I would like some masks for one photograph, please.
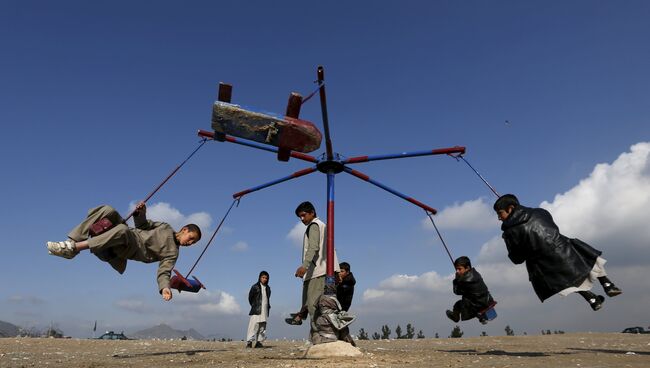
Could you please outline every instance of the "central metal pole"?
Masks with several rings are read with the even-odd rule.
[[[326,95],[324,81],[324,68],[320,65],[317,70],[317,76],[318,80],[317,82],[320,86],[319,93],[321,108],[324,130],[325,135],[326,151],[327,160],[330,161],[333,159],[333,151],[332,144],[330,136],[328,116],[327,108]]]
[[[334,286],[335,282],[334,269],[334,225],[335,221],[334,214],[334,181],[335,175],[333,171],[328,171],[327,176],[327,231],[326,272],[326,286]],[[328,290],[332,290],[330,287]]]

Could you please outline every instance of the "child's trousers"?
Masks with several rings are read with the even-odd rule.
[[[103,205],[89,210],[86,219],[67,234],[69,238],[77,242],[87,240],[91,252],[103,261],[110,263],[112,267],[122,274],[126,267],[126,260],[135,253],[138,248],[138,240],[136,235],[123,223],[123,219],[117,211],[112,207],[107,205]],[[89,229],[91,225],[105,217],[109,219],[115,226],[109,230],[99,235],[89,239]]]
[[[265,341],[266,337],[266,322],[257,322],[258,315],[254,315],[250,317],[247,333],[247,342],[261,342]]]

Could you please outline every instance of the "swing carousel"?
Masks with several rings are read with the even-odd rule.
[[[177,269],[171,280],[171,287],[180,291],[198,292],[206,287],[194,276],[190,279],[190,275],[212,242],[235,205],[246,195],[285,182],[318,172],[326,175],[327,216],[326,271],[326,285],[331,286],[335,284],[334,264],[335,218],[335,179],[337,174],[345,173],[382,189],[424,210],[431,221],[452,264],[453,258],[444,240],[433,219],[436,209],[416,199],[386,185],[351,167],[356,164],[376,161],[435,155],[446,155],[464,162],[488,187],[495,196],[500,197],[497,192],[463,156],[466,151],[465,147],[459,146],[389,154],[357,156],[346,158],[334,151],[329,129],[324,73],[324,68],[320,65],[317,69],[316,89],[304,98],[299,93],[291,92],[285,114],[281,116],[258,112],[232,103],[232,85],[220,83],[217,101],[213,104],[212,121],[212,131],[199,130],[198,135],[201,139],[199,146],[158,185],[146,198],[144,202],[148,200],[208,141],[233,143],[277,154],[278,160],[285,162],[292,158],[308,162],[311,166],[274,180],[232,194],[233,201],[210,238],[200,255],[184,277]],[[320,148],[323,135],[314,124],[299,117],[301,106],[317,94],[319,94],[325,143],[325,152],[318,156],[308,154]],[[497,316],[493,309],[495,303],[481,313],[490,320]]]

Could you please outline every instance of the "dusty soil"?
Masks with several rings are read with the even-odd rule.
[[[495,336],[454,339],[441,339],[360,341],[358,345],[364,354],[359,358],[303,359],[306,345],[299,341],[267,341],[264,348],[246,350],[243,342],[170,341],[145,340],[113,341],[66,339],[0,338],[0,367],[197,367],[212,366],[235,367],[335,367],[339,368],[384,367],[524,367],[528,368],[567,367],[650,367],[650,334],[640,335],[613,333],[582,333],[575,334],[536,336]]]

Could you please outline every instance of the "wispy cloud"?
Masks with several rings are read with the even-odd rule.
[[[180,312],[191,312],[192,315],[199,311],[202,315],[208,316],[215,315],[228,315],[239,314],[241,309],[234,296],[222,291],[218,291],[203,290],[199,293],[183,293],[181,297],[175,299]]]
[[[146,314],[151,312],[152,308],[147,305],[143,300],[133,299],[121,299],[123,300],[118,300],[113,303],[118,308],[131,312],[142,314]]]
[[[192,223],[196,224],[205,232],[210,226],[212,222],[211,215],[206,212],[199,212],[186,215],[182,214],[179,210],[173,207],[169,203],[163,202],[159,202],[147,206],[147,218],[156,221],[165,222],[169,224],[176,230],[180,230],[181,227],[187,224]],[[135,208],[135,203],[131,203],[129,207],[131,211]]]
[[[35,296],[23,295],[14,295],[7,298],[8,302],[15,304],[40,305],[46,304],[45,300]]]
[[[492,204],[486,203],[484,198],[478,198],[478,199],[455,204],[440,211],[434,218],[437,227],[441,229],[485,230],[486,229],[492,229],[498,227],[498,221],[492,208]],[[427,217],[422,220],[422,224],[425,229],[434,229],[430,219]]]
[[[402,311],[421,312],[431,307],[435,297],[449,293],[452,278],[453,274],[442,276],[434,271],[430,271],[420,275],[406,275],[402,274],[394,275],[380,282],[378,287],[366,289],[363,293],[362,298],[366,310],[377,311],[387,308],[397,308]]]
[[[302,247],[304,235],[306,227],[302,222],[297,222],[294,226],[289,232],[286,236],[286,238],[290,240],[293,245],[297,247]]]
[[[238,241],[238,242],[234,244],[231,248],[232,251],[239,252],[244,252],[248,250],[249,248],[249,246],[247,242],[243,241]]]

